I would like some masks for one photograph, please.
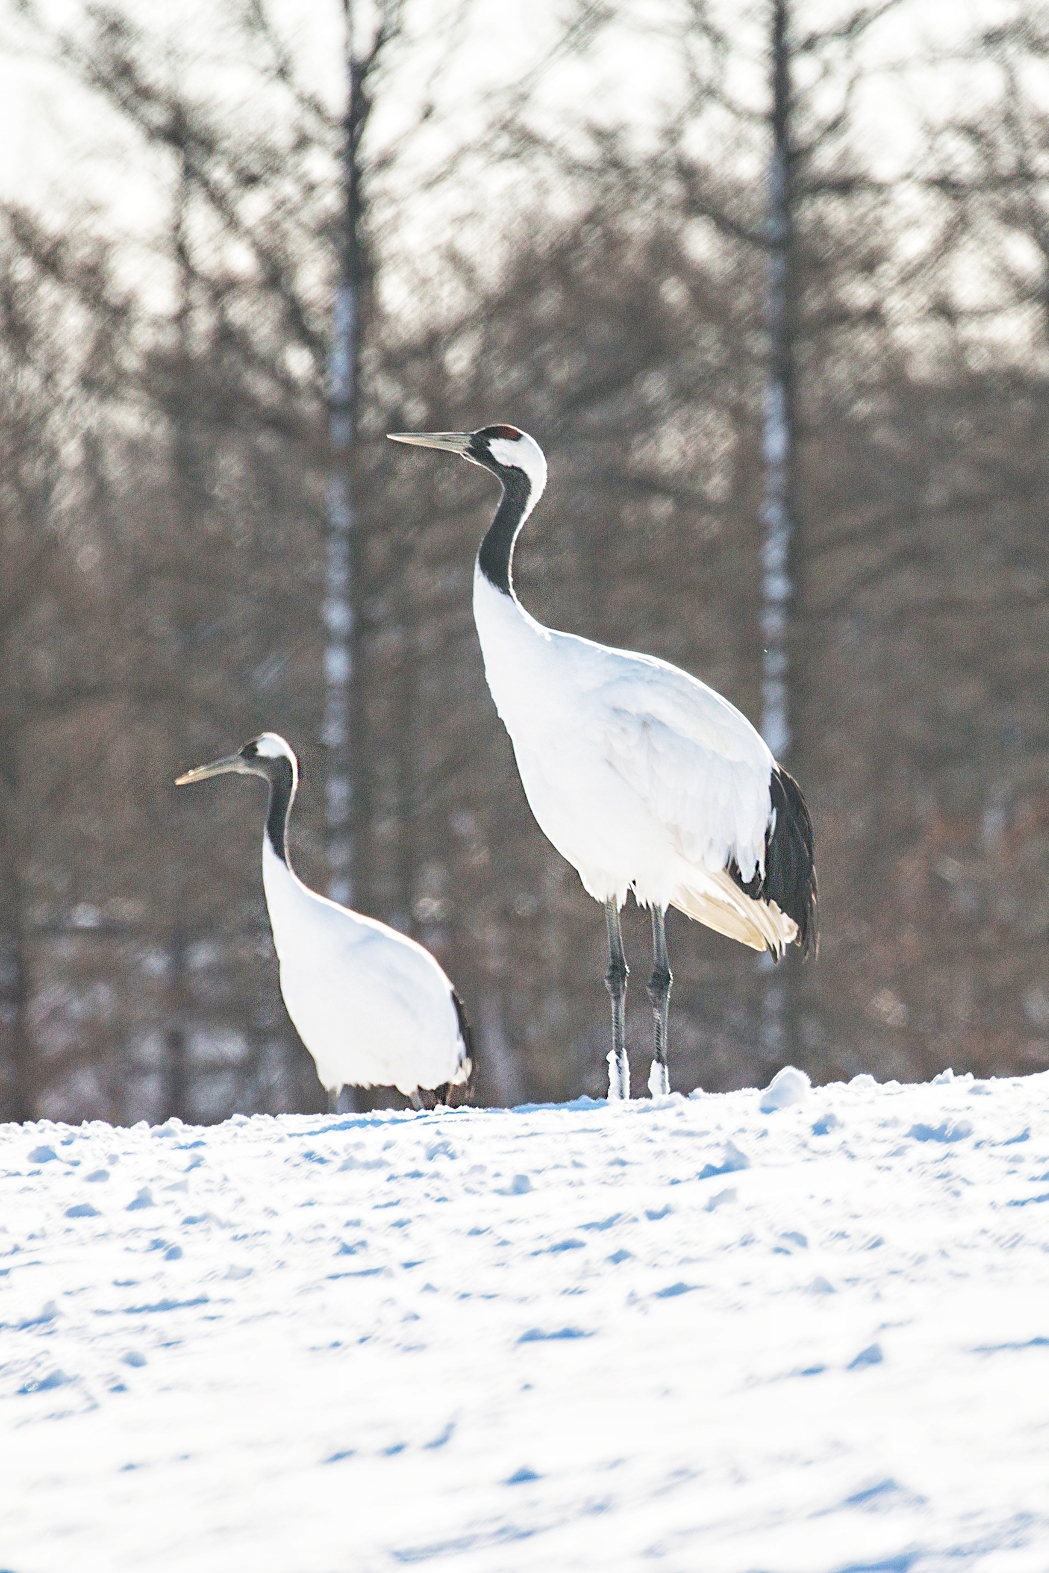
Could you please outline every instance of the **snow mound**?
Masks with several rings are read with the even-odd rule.
[[[811,1091],[811,1083],[807,1074],[792,1066],[786,1066],[777,1073],[762,1094],[759,1105],[760,1112],[767,1113],[806,1101]]]
[[[858,1568],[1033,1573],[1049,1545],[1049,1077],[880,1087],[869,1077],[816,1089],[794,1070],[755,1092],[488,1111],[235,1119],[219,1127],[0,1127],[0,1566],[23,1573],[325,1573],[427,1565],[457,1573],[703,1568],[703,1573],[835,1573]],[[766,1099],[779,1109],[802,1098],[797,1118],[767,1119]]]

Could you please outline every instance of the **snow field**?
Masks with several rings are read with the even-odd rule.
[[[789,1069],[766,1092],[437,1114],[237,1118],[219,1127],[6,1126],[0,1129],[0,1565],[10,1572],[330,1573],[421,1566],[475,1572],[663,1567],[676,1573],[1044,1572],[1049,1566],[1049,1077],[879,1086],[868,1077],[815,1090]]]

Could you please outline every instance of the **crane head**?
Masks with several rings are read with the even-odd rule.
[[[390,440],[436,449],[457,454],[467,460],[490,470],[505,482],[510,472],[519,471],[527,478],[534,502],[545,486],[547,474],[546,460],[537,442],[528,434],[511,425],[501,424],[486,427],[473,432],[407,433],[388,434]]]
[[[295,754],[285,739],[274,733],[267,732],[247,742],[239,752],[191,769],[176,779],[175,784],[180,786],[226,773],[255,774],[270,781],[278,771],[284,771],[290,764],[292,783],[298,783],[298,762]]]

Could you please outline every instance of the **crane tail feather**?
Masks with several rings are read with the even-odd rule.
[[[781,767],[774,764],[769,783],[771,811],[765,837],[764,869],[756,869],[751,880],[745,882],[735,861],[729,863],[726,873],[738,889],[755,904],[771,909],[788,918],[794,927],[789,942],[796,940],[804,958],[814,956],[818,949],[818,898],[814,859],[812,823],[806,803],[797,782]]]
[[[464,1053],[460,1068],[462,1075],[449,1084],[449,1105],[455,1107],[473,1099],[475,1084],[476,1054],[473,1036],[463,1003],[456,990],[452,988],[452,999],[455,1010]]]
[[[769,951],[777,961],[798,934],[796,922],[774,902],[755,900],[743,892],[727,871],[714,873],[704,870],[693,887],[678,889],[672,898],[671,904],[691,918],[728,937],[761,952]]]

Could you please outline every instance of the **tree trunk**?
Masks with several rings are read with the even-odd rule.
[[[761,619],[762,647],[762,735],[773,753],[784,766],[791,763],[793,736],[791,655],[794,647],[790,627],[793,598],[793,561],[796,550],[793,501],[794,409],[791,98],[788,0],[773,0],[771,51],[772,102],[771,115],[772,144],[768,178],[766,321],[768,365],[763,404],[763,458],[764,478]],[[762,1034],[763,1059],[778,1066],[793,1055],[793,1016],[789,973],[765,957]]]
[[[329,896],[345,904],[353,900],[354,866],[361,823],[360,783],[362,750],[355,735],[360,706],[355,703],[358,616],[357,599],[357,516],[353,494],[353,454],[356,422],[357,368],[362,262],[359,232],[360,218],[358,140],[363,119],[362,74],[354,49],[352,0],[344,0],[348,85],[343,152],[344,215],[339,282],[335,296],[329,357],[329,472],[327,490],[327,545],[324,617],[327,633],[325,653],[325,704],[321,738],[328,751],[326,790],[326,844]]]

